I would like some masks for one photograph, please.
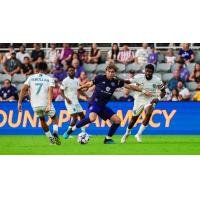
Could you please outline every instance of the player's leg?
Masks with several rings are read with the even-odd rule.
[[[53,125],[53,135],[55,139],[55,143],[58,145],[61,145],[61,141],[59,137],[58,130],[58,120],[56,114],[52,117],[51,117]]]
[[[55,142],[54,138],[51,133],[45,119],[45,116],[39,116],[41,124],[42,129],[44,130],[45,134],[49,139],[51,144],[55,144]]]
[[[79,118],[80,116],[80,121],[84,120],[85,116],[84,112],[79,112],[81,113],[78,113]],[[86,133],[86,126],[82,126],[81,129],[82,132],[85,133]],[[95,118],[95,120],[96,120],[96,119]]]
[[[141,106],[137,106],[136,108],[136,105],[133,109],[133,115],[130,122],[129,123],[125,133],[122,138],[121,141],[121,143],[126,143],[126,141],[131,134],[133,128],[139,117],[143,111],[144,110],[144,106],[142,104]]]
[[[59,138],[58,131],[58,120],[56,114],[55,107],[54,109],[53,103],[51,109],[48,113],[45,113],[52,119],[53,127],[53,134],[55,141],[55,142],[57,145],[61,145],[61,142]]]
[[[67,134],[72,128],[76,123],[77,121],[77,115],[78,114],[74,113],[70,115],[71,117],[70,125],[69,126],[67,130],[63,135],[64,139],[68,139],[69,135],[70,134]]]
[[[141,139],[142,134],[147,127],[151,117],[153,110],[155,106],[155,105],[150,104],[146,106],[145,111],[145,117],[136,135],[135,136],[135,137],[138,142],[142,142],[142,137]]]

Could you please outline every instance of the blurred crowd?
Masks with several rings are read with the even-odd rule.
[[[125,79],[129,79],[134,78],[135,74],[144,72],[144,67],[147,63],[151,63],[155,65],[155,73],[162,79],[166,86],[166,95],[163,101],[200,101],[200,61],[196,56],[198,52],[194,52],[190,47],[190,43],[183,43],[178,51],[174,51],[174,49],[169,47],[167,51],[156,50],[153,45],[151,46],[144,42],[141,47],[134,50],[130,48],[128,43],[124,43],[120,48],[117,43],[113,43],[109,50],[105,52],[95,43],[92,43],[90,49],[86,50],[83,43],[78,44],[78,49],[70,48],[70,44],[66,43],[62,43],[62,48],[57,49],[56,44],[52,43],[49,49],[44,51],[39,43],[34,43],[32,51],[27,51],[25,46],[21,45],[17,50],[11,45],[6,53],[0,52],[0,80],[1,84],[0,91],[0,101],[16,101],[20,90],[27,77],[34,73],[38,73],[37,67],[38,63],[45,62],[48,64],[48,75],[55,79],[56,86],[53,91],[53,100],[56,101],[64,101],[63,100],[60,94],[60,84],[67,76],[67,68],[71,65],[75,68],[76,72],[75,77],[80,80],[80,85],[84,84],[95,77],[98,74],[102,74],[107,64],[111,63],[115,63],[119,69],[118,76]],[[134,93],[126,89],[123,89],[116,92],[113,97],[113,101],[134,101]],[[29,94],[28,92],[27,95],[24,99],[24,101],[30,101]],[[92,89],[86,92],[91,95]]]

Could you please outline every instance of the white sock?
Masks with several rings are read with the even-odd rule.
[[[53,124],[53,132],[57,134],[58,134],[58,125],[57,124]]]
[[[126,131],[126,135],[131,135],[131,133],[132,129],[130,129],[127,127]]]
[[[67,131],[73,127],[71,126],[69,126]]]
[[[144,126],[142,123],[138,131],[137,135],[140,135],[141,136],[143,132],[147,127],[148,126]]]
[[[75,126],[74,126],[72,127],[72,131],[74,131],[78,128]]]
[[[53,137],[50,131],[46,132],[45,133],[45,134],[48,138]]]
[[[112,139],[112,137],[108,136],[106,136],[106,139]]]
[[[86,127],[84,125],[82,128],[81,126],[81,131],[84,133],[86,133]]]

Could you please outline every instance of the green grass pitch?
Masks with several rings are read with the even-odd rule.
[[[143,144],[136,143],[133,136],[131,136],[126,144],[120,144],[121,136],[113,136],[116,144],[112,145],[107,145],[103,144],[104,136],[93,136],[88,144],[84,145],[77,144],[76,137],[66,140],[61,137],[62,142],[62,146],[50,145],[46,136],[0,136],[0,155],[200,155],[200,136],[143,136]]]

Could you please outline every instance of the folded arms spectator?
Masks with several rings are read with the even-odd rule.
[[[99,48],[98,50],[98,47],[96,43],[93,43],[91,47],[91,50],[88,57],[88,63],[96,64],[101,62],[101,52]]]

